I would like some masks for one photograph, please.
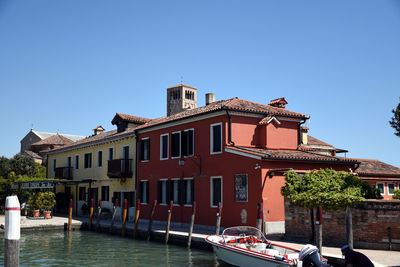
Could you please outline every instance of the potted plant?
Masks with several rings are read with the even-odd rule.
[[[33,217],[39,217],[39,212],[38,197],[38,193],[32,193],[29,198],[28,201],[28,205]]]
[[[56,202],[55,199],[55,195],[53,192],[47,191],[49,192],[43,192],[39,193],[38,200],[39,207],[43,210],[43,215],[45,219],[50,219],[51,217],[51,211],[53,207],[54,207]]]

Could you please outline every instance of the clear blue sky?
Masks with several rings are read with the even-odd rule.
[[[267,104],[271,99],[284,96],[289,103],[288,110],[310,114],[311,120],[308,124],[311,135],[335,146],[349,150],[348,157],[374,158],[400,167],[400,138],[395,136],[388,122],[400,96],[400,1],[393,0],[327,1],[232,1],[187,1],[98,1],[45,1],[14,1],[0,0],[0,87],[1,93],[0,116],[0,155],[11,157],[20,150],[20,141],[29,131],[33,123],[34,130],[91,136],[93,127],[100,125],[112,131],[111,121],[116,112],[151,118],[166,116],[166,88],[178,84],[182,75],[184,83],[198,88],[198,105],[204,105],[204,93],[215,92],[217,100],[235,97]]]

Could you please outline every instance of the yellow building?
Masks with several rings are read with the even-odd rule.
[[[146,123],[148,119],[117,113],[111,123],[117,126],[117,130],[105,132],[101,126],[95,127],[93,135],[73,143],[51,151],[47,155],[47,177],[62,179],[62,183],[57,186],[56,193],[61,192],[68,196],[72,197],[74,205],[74,214],[80,215],[86,211],[81,206],[90,206],[90,198],[94,200],[95,208],[101,199],[103,207],[112,210],[115,199],[118,199],[120,207],[126,198],[128,205],[128,221],[133,219],[136,196],[136,143],[135,128],[139,125]]]

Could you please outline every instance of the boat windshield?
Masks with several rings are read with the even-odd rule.
[[[235,227],[231,227],[224,230],[222,234],[223,242],[226,243],[234,240],[238,238],[247,238],[252,237],[257,238],[258,242],[269,243],[262,232],[258,229],[254,227],[246,226],[237,226]]]

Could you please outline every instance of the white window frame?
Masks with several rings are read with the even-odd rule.
[[[193,203],[194,202],[193,195],[191,193],[191,184],[189,187],[189,191],[188,188],[186,186],[185,190],[186,194],[189,194],[187,193],[190,192],[190,197],[192,201],[191,202]],[[183,180],[191,180],[191,183],[194,183],[194,178],[192,177],[186,177],[188,178],[183,178]],[[187,201],[184,204],[183,202],[184,207],[192,207],[193,205],[193,204],[187,204]],[[187,199],[187,195],[185,197]],[[189,185],[185,185],[187,186]]]
[[[216,179],[220,179],[221,181],[221,206],[223,202],[223,177],[221,176],[210,176],[210,206],[211,208],[215,208],[219,206],[217,205],[213,205],[213,180]]]
[[[162,178],[158,180],[162,182],[161,189],[161,197],[159,205],[162,206],[166,206],[170,203],[167,203],[167,194],[168,178]],[[163,185],[165,185],[165,193],[163,190]],[[163,201],[163,196],[165,196],[165,204]]]
[[[143,193],[147,196],[146,197],[147,202],[143,202],[140,204],[147,205],[149,202],[149,196],[147,194],[147,189],[149,185],[149,180],[147,179],[142,179],[144,180],[140,180],[139,183],[146,183],[146,188],[147,186],[146,190],[143,190],[142,195]],[[143,199],[143,196],[140,197]]]
[[[107,158],[109,160],[114,160],[115,150],[115,148],[113,147],[108,147],[107,150],[108,153]],[[110,149],[112,149],[112,159],[110,156]]]
[[[210,125],[210,154],[221,154],[223,149],[222,139],[223,133],[223,131],[222,122],[218,122],[220,123],[215,123]],[[218,125],[221,126],[221,141],[220,139],[221,145],[221,151],[214,152],[213,149],[214,140],[213,133],[213,127]]]
[[[97,166],[98,168],[102,168],[103,167],[103,163],[104,155],[103,150],[98,150],[97,153]],[[100,151],[102,155],[101,166],[99,166],[99,155]]]
[[[381,183],[376,183],[376,188],[380,189],[379,188],[378,185],[383,185],[383,193],[381,193],[381,195],[385,195],[386,193],[385,187],[385,183],[379,182]]]
[[[149,159],[143,160],[141,158],[140,162],[148,162],[150,160],[150,156]],[[150,137],[147,137],[140,139],[142,141],[151,139],[150,138]],[[139,147],[140,151],[141,154],[141,149],[143,148]],[[150,150],[150,146],[149,149]],[[149,152],[150,155],[150,151]],[[144,154],[144,151],[143,152]]]
[[[387,192],[388,190],[388,195],[394,195],[394,193],[390,193],[389,189],[389,185],[392,184],[393,186],[393,190],[397,189],[396,188],[396,184],[394,183],[387,183],[387,188],[388,188]]]
[[[174,198],[175,196],[175,187],[173,186],[173,190],[172,194],[173,198],[172,196],[173,204],[174,206],[178,206],[180,205],[179,201],[179,197],[180,191],[179,184],[180,178],[171,178],[170,180],[173,184],[174,185],[177,184],[177,192],[176,190],[177,195],[177,199],[176,203]]]
[[[161,134],[160,137],[160,160],[168,160],[169,158],[169,134],[167,133],[163,134]],[[167,136],[167,152],[166,150],[167,154],[167,157],[165,158],[163,158],[163,137],[166,136]]]
[[[194,137],[195,132],[194,128],[188,128],[190,129],[186,129],[182,132],[187,132],[192,130],[193,132],[192,141],[193,145],[193,153],[190,155],[185,156],[185,158],[189,157],[193,157],[195,153],[195,149],[194,148],[195,148]],[[180,140],[182,141],[182,136]],[[182,151],[182,148],[181,149]]]
[[[80,163],[79,165],[80,158],[79,160],[80,156],[79,154],[76,154],[74,158],[74,168],[75,170],[79,170],[79,167]],[[76,160],[78,157],[78,161]]]
[[[181,131],[174,131],[176,132],[172,132],[171,135],[171,159],[174,159],[181,158],[181,144],[182,146],[181,141]],[[179,151],[178,149],[179,155],[175,157],[172,156],[172,148],[173,150],[172,142],[173,138],[172,137],[173,134],[179,134]]]

